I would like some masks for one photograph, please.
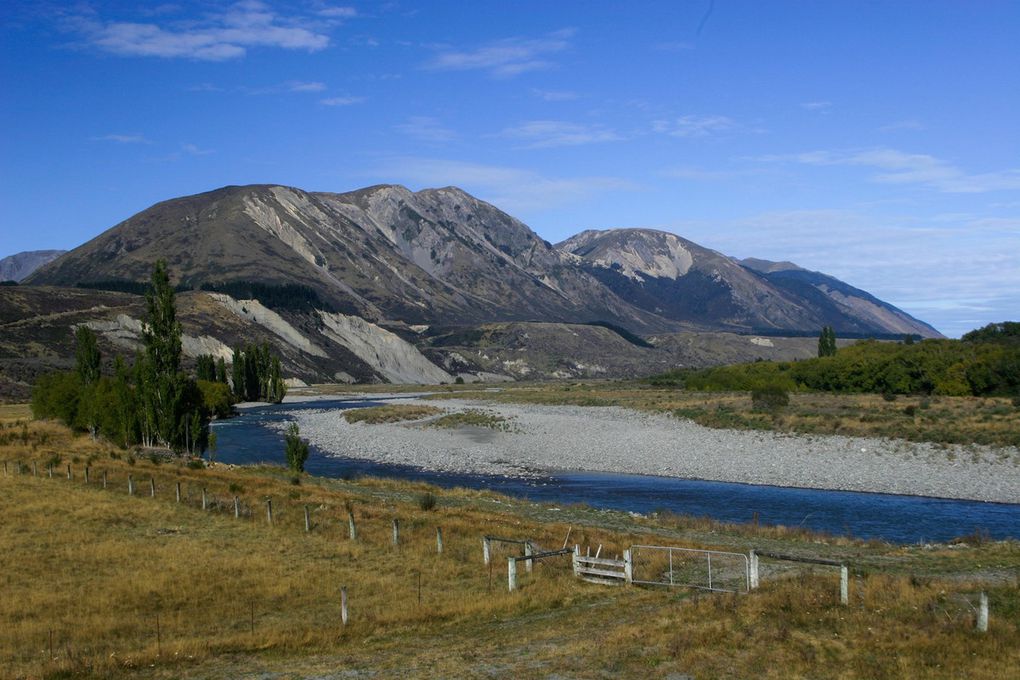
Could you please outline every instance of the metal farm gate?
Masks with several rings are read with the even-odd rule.
[[[630,548],[632,583],[648,585],[681,586],[719,592],[748,592],[750,587],[750,570],[747,554],[667,546],[635,545]]]

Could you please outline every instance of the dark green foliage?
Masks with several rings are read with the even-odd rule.
[[[75,330],[76,348],[76,370],[83,385],[92,385],[100,378],[101,357],[95,334],[89,327],[82,325]]]
[[[215,377],[215,381],[220,383],[227,384],[227,373],[224,357],[219,357],[216,363]]]
[[[233,414],[232,395],[228,386],[223,383],[199,379],[195,382],[202,394],[202,400],[204,411],[217,418],[226,418]]]
[[[224,293],[236,299],[257,299],[265,306],[273,309],[300,312],[320,310],[328,312],[345,311],[336,309],[333,305],[321,299],[315,290],[305,285],[290,283],[280,284],[246,281],[234,281],[223,283],[203,283],[200,290]]]
[[[143,322],[142,338],[145,350],[139,366],[139,375],[140,396],[146,416],[142,424],[143,443],[150,445],[156,443],[169,447],[174,445],[179,434],[180,418],[185,415],[181,410],[185,379],[179,374],[181,349],[181,327],[177,320],[173,289],[170,284],[165,261],[159,260],[153,272],[150,287],[146,294],[146,312]]]
[[[593,321],[585,323],[586,325],[602,327],[612,331],[620,336],[628,342],[636,346],[646,348],[654,348],[654,346],[642,338],[624,328],[612,323],[605,321]]]
[[[72,372],[62,372],[43,375],[37,381],[32,394],[31,407],[34,417],[40,419],[56,419],[70,427],[74,427],[77,419],[78,405],[81,395],[81,384],[77,374]]]
[[[301,439],[297,423],[291,423],[285,435],[285,452],[288,468],[295,473],[302,473],[309,454],[309,446],[307,442]]]
[[[461,376],[457,376],[455,379],[454,383],[457,384],[464,384],[465,382],[464,378]]]
[[[243,349],[235,348],[233,358],[233,390],[238,399],[249,401],[264,401],[272,403],[280,403],[287,392],[282,377],[280,359],[271,353],[268,342],[261,345],[249,344]]]
[[[837,355],[794,362],[756,362],[699,370],[675,371],[650,379],[653,384],[711,391],[746,391],[774,384],[791,391],[796,390],[889,394],[931,394],[965,396],[1007,396],[1020,394],[1020,343],[998,342],[964,342],[952,340],[925,340],[911,345],[889,342],[863,341],[840,350]]]
[[[961,339],[965,342],[1020,342],[1020,322],[1014,322],[1007,321],[1003,322],[989,324],[981,328],[969,332],[963,335]]]
[[[778,384],[762,385],[761,387],[751,390],[751,396],[753,409],[757,411],[773,412],[781,410],[789,405],[789,393],[785,388]]]
[[[144,282],[116,279],[118,280],[104,280],[88,282],[78,282],[76,287],[86,289],[119,292],[123,292],[138,295],[144,295],[148,289],[148,285]]]
[[[215,382],[217,378],[217,367],[215,358],[211,355],[200,355],[196,361],[196,380],[203,381]]]
[[[818,357],[829,357],[835,355],[837,350],[836,343],[836,336],[832,326],[824,326],[820,334],[818,341]]]
[[[418,496],[418,504],[420,509],[427,512],[435,509],[437,505],[437,498],[432,492],[424,492]]]

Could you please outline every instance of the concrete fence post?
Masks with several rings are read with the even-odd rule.
[[[349,537],[352,541],[357,539],[357,532],[355,520],[354,516],[353,511],[349,511],[348,515]]]
[[[530,557],[533,553],[533,549],[532,545],[530,541],[525,541],[524,546],[524,557]],[[533,570],[533,564],[534,560],[529,559],[525,561],[525,569],[527,573],[531,573]]]
[[[134,487],[133,478],[131,474],[129,474],[128,477],[128,489],[129,495],[134,495]]]
[[[272,503],[271,498],[266,500],[267,524],[272,525],[273,524]]]
[[[489,537],[483,537],[482,541],[483,545],[483,557],[485,565],[489,565],[491,561],[491,543]]]
[[[442,554],[443,550],[443,536],[441,527],[437,527],[436,532],[436,540],[437,554]]]
[[[981,633],[987,632],[989,621],[989,606],[988,597],[985,592],[980,592],[978,614],[976,624],[976,629]]]
[[[626,549],[623,554],[624,562],[624,567],[625,581],[629,584],[633,583],[633,566],[632,553],[631,549]]]
[[[306,533],[311,531],[311,525],[310,518],[309,509],[308,505],[304,505],[304,515],[305,529]]]
[[[840,570],[840,598],[841,604],[845,606],[849,604],[849,588],[848,567],[845,565],[841,565]]]
[[[395,518],[392,521],[392,541],[393,545],[399,545],[399,520]]]
[[[751,549],[749,556],[749,586],[751,590],[757,589],[759,586],[759,567],[758,556],[755,550]]]
[[[517,557],[508,557],[508,591],[513,592],[517,586],[517,578],[516,567]]]
[[[181,484],[178,480],[178,482],[176,482],[176,501],[177,503],[181,503],[182,496],[181,491]]]
[[[235,518],[240,518],[240,509],[239,500],[238,496],[234,496],[233,503],[234,501],[234,514]]]
[[[348,624],[348,594],[347,587],[343,586],[341,589],[341,619],[344,626]]]

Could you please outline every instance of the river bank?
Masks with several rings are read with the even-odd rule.
[[[1014,448],[928,444],[872,438],[711,429],[683,419],[619,408],[504,404],[465,400],[423,401],[401,395],[393,403],[441,405],[453,412],[479,408],[504,422],[502,429],[475,427],[436,429],[423,422],[369,425],[347,423],[341,409],[304,409],[293,414],[304,437],[321,450],[333,455],[448,472],[532,478],[557,471],[581,471],[649,475],[764,485],[900,494],[1009,503],[1020,503],[1020,451]],[[379,399],[394,399],[399,395],[373,395]]]

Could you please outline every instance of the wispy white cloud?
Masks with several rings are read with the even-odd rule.
[[[321,82],[313,81],[308,82],[304,81],[290,81],[284,85],[291,92],[320,92],[327,89],[325,84]]]
[[[395,131],[420,141],[436,144],[445,143],[455,140],[458,136],[456,132],[446,127],[436,118],[424,116],[415,116],[407,119],[404,123],[394,126]]]
[[[551,102],[576,101],[580,96],[575,92],[569,91],[558,91],[550,90],[532,89],[532,94],[545,101]]]
[[[833,105],[831,101],[810,101],[806,102],[803,102],[799,105],[806,110],[824,112],[830,110]]]
[[[326,106],[337,107],[343,107],[355,105],[363,103],[367,101],[367,97],[361,96],[337,96],[321,99],[320,103]]]
[[[91,137],[90,141],[97,141],[112,142],[120,144],[149,144],[153,143],[140,133],[132,133],[130,134],[109,134]]]
[[[869,168],[879,171],[871,177],[872,181],[885,184],[914,184],[947,193],[979,193],[1003,190],[1020,190],[1020,169],[1015,169],[973,174],[965,172],[948,161],[926,154],[909,153],[889,148],[877,148],[864,150],[842,151],[823,150],[797,154],[760,157],[759,160],[789,162],[818,166],[853,166]]]
[[[87,14],[81,14],[67,22],[66,26],[83,36],[86,43],[100,50],[124,56],[179,58],[209,61],[221,61],[243,57],[251,47],[269,47],[294,50],[318,51],[328,46],[330,39],[327,34],[305,25],[298,19],[279,15],[267,4],[253,0],[246,0],[208,14],[198,21],[184,21],[161,24],[120,21],[104,21]]]
[[[181,148],[183,152],[191,156],[205,156],[214,153],[214,150],[210,149],[203,149],[196,145],[191,143],[184,143]]]
[[[539,38],[510,38],[497,41],[469,50],[445,49],[423,66],[428,70],[448,71],[484,70],[496,77],[512,77],[526,72],[551,68],[554,64],[550,59],[551,55],[567,50],[570,46],[570,39],[574,33],[574,29],[564,29]]]
[[[578,177],[551,177],[529,169],[481,164],[452,160],[415,157],[393,157],[382,162],[370,176],[374,178],[384,178],[388,181],[399,181],[415,186],[431,187],[449,185],[459,186],[510,213],[520,216],[527,212],[551,209],[577,203],[609,191],[628,191],[636,188],[633,183],[619,178],[600,176]]]
[[[517,126],[504,129],[498,136],[521,141],[525,143],[526,148],[545,148],[582,145],[623,140],[623,136],[610,129],[598,124],[588,125],[559,121],[537,120],[527,122]]]
[[[664,119],[653,121],[653,130],[658,133],[681,138],[699,138],[735,130],[739,127],[737,123],[729,117],[718,115],[686,115],[677,118],[669,119]]]
[[[339,19],[347,19],[357,17],[359,14],[356,8],[351,6],[332,6],[328,7],[324,7],[316,12],[321,16]]]

